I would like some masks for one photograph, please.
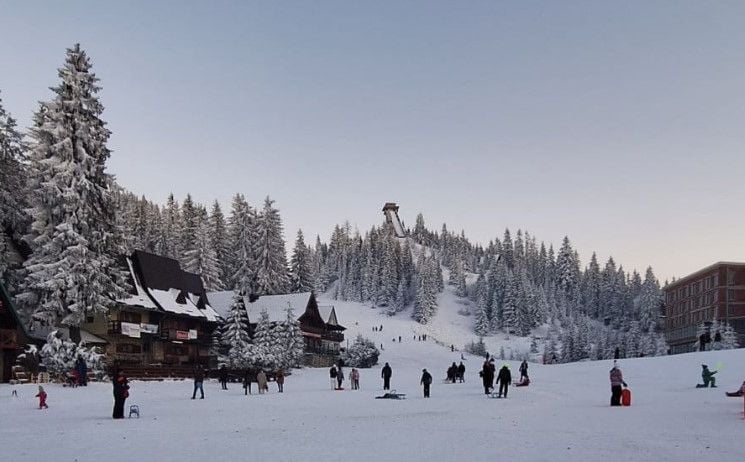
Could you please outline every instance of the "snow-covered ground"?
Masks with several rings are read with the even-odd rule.
[[[412,340],[418,333],[441,332],[436,327],[415,326],[403,316],[390,318],[375,310],[357,304],[333,302],[351,340],[357,331],[384,345],[379,367],[361,371],[361,391],[331,391],[326,369],[300,369],[287,379],[284,394],[278,394],[272,382],[270,394],[245,396],[237,383],[224,392],[215,381],[206,384],[206,400],[190,400],[192,382],[133,382],[128,403],[141,406],[141,419],[111,420],[112,396],[110,384],[92,384],[86,388],[70,389],[55,385],[47,385],[49,410],[36,410],[35,385],[0,386],[0,445],[5,461],[57,461],[243,460],[310,461],[332,458],[357,461],[488,460],[555,461],[559,460],[652,461],[710,459],[720,462],[742,460],[743,400],[724,397],[724,391],[737,388],[745,377],[745,349],[620,361],[625,378],[634,392],[631,408],[609,408],[608,361],[546,366],[530,364],[532,383],[528,388],[511,388],[508,400],[486,399],[477,374],[482,359],[466,355],[466,384],[443,384],[446,366],[460,359],[460,352],[451,353],[449,347]],[[373,399],[381,393],[380,366],[388,360],[393,368],[392,387],[409,396],[403,401]],[[717,376],[719,389],[695,389],[702,362],[723,367]],[[431,399],[422,399],[419,377],[426,366],[435,378]],[[384,331],[372,333],[371,326],[382,324]],[[443,330],[455,338],[457,326]],[[11,397],[11,390],[18,389],[19,398]],[[513,374],[517,375],[517,361],[512,363]]]

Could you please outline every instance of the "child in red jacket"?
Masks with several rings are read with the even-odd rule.
[[[44,389],[40,384],[38,394],[34,396],[39,397],[39,409],[46,409],[49,407],[46,403],[47,394],[44,390]]]

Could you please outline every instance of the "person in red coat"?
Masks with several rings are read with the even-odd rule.
[[[48,409],[48,405],[46,404],[47,394],[44,389],[41,385],[38,388],[38,394],[34,396],[39,398],[39,409]]]

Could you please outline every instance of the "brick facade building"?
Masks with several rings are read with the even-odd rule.
[[[666,338],[672,353],[682,353],[697,350],[697,331],[700,325],[717,320],[728,323],[736,330],[740,344],[745,346],[745,263],[718,262],[671,283],[664,288],[665,298],[665,326]]]

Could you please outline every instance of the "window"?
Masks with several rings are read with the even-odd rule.
[[[727,285],[729,285],[730,286],[735,284],[735,272],[733,271],[728,271],[727,274]]]
[[[731,289],[729,289],[728,292],[728,301],[730,301],[731,302],[736,300],[735,294],[735,290]]]

